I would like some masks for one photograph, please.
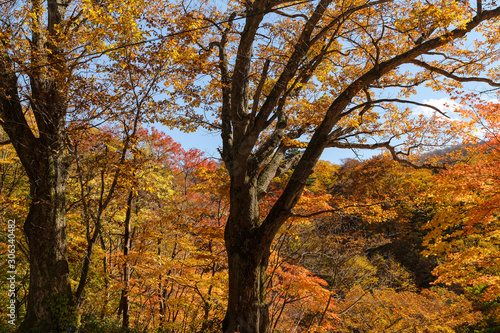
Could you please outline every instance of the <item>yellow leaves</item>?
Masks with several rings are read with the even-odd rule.
[[[142,169],[137,173],[137,177],[140,181],[139,185],[142,190],[146,191],[152,195],[156,196],[159,200],[164,200],[175,193],[172,188],[172,182],[173,176],[168,174],[167,174],[165,170],[159,169],[156,167],[149,169]]]
[[[487,287],[488,292],[482,295],[484,300],[495,300],[498,296],[497,292],[500,287],[500,279],[498,275],[500,262],[496,256],[499,250],[498,246],[489,247],[481,246],[475,246],[469,247],[458,253],[450,254],[445,262],[436,268],[433,273],[439,277],[434,283],[441,283],[449,285],[454,284],[458,284],[464,286],[475,286],[481,284]]]
[[[286,138],[283,138],[283,143],[286,147],[295,148],[306,148],[307,146],[307,142],[303,142],[298,140]]]
[[[432,332],[438,333],[443,332],[453,332],[463,325],[476,323],[478,316],[472,310],[472,305],[462,296],[458,296],[451,292],[441,288],[437,288],[429,290],[424,290],[420,293],[410,292],[396,292],[390,289],[369,292],[357,286],[350,291],[345,300],[339,305],[339,309],[346,309],[342,316],[338,332],[364,331],[369,332],[393,332],[408,331],[425,333]]]
[[[99,52],[114,47],[132,43],[141,40],[144,33],[143,29],[138,22],[141,16],[148,11],[148,5],[143,1],[109,1],[104,5],[94,1],[86,0],[82,0],[81,4],[82,10],[85,14],[88,22],[85,26],[85,37],[81,31],[79,32],[80,38],[86,38],[89,40],[88,47],[94,52]],[[125,49],[121,49],[109,54],[113,59],[118,54],[122,56],[128,51]]]
[[[334,184],[336,180],[335,175],[339,168],[338,166],[330,162],[326,161],[320,160],[315,167],[313,175],[309,178],[313,179],[313,183],[306,187],[314,193],[322,193],[327,192],[330,187]]]
[[[456,284],[466,287],[475,287],[481,285],[486,287],[481,296],[481,301],[488,301],[498,298],[500,262],[498,257],[500,234],[500,224],[497,216],[500,209],[498,190],[498,160],[496,150],[489,146],[484,151],[479,145],[474,145],[467,150],[467,162],[458,163],[450,167],[447,171],[436,177],[435,185],[431,192],[433,201],[436,206],[437,213],[434,217],[425,227],[430,230],[425,237],[426,255],[436,255],[441,258],[439,266],[432,272],[438,277],[435,283],[441,283],[449,285]]]
[[[398,29],[409,31],[416,29],[413,40],[417,40],[420,34],[424,35],[437,29],[440,33],[456,28],[465,28],[466,23],[471,19],[473,15],[467,6],[462,1],[437,1],[434,3],[416,1],[409,4],[409,12],[401,12],[402,15],[398,18],[395,24]]]

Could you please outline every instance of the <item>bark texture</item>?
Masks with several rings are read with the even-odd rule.
[[[249,200],[241,201],[231,206],[230,214],[225,231],[225,244],[228,257],[229,285],[229,296],[227,313],[223,325],[223,332],[236,332],[246,333],[257,332],[264,333],[268,332],[269,322],[269,314],[266,296],[266,271],[268,264],[270,252],[269,244],[260,243],[253,231],[255,231],[259,220],[259,212],[257,206],[258,201],[254,191],[250,191],[246,196]],[[232,194],[236,198],[241,197],[241,193],[236,190]]]
[[[24,224],[24,230],[29,243],[30,259],[30,275],[28,303],[26,316],[18,332],[29,332],[49,329],[56,332],[71,330],[76,320],[72,295],[69,280],[69,272],[67,258],[67,243],[64,194],[65,188],[65,168],[61,160],[61,156],[56,156],[40,159],[45,165],[36,172],[39,176],[37,181],[30,180],[32,201],[27,219]]]

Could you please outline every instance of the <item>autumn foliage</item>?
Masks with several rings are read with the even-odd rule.
[[[274,244],[268,273],[267,292],[270,305],[270,322],[273,331],[323,332],[382,331],[453,332],[460,328],[489,326],[497,312],[494,302],[498,298],[495,259],[495,225],[493,215],[483,212],[485,199],[467,193],[486,193],[473,190],[484,183],[470,181],[466,187],[460,177],[465,171],[474,179],[487,176],[485,167],[494,162],[491,148],[463,164],[457,164],[445,172],[433,175],[430,170],[415,170],[399,165],[382,155],[363,162],[348,160],[341,165],[324,162],[319,163],[295,212],[279,234]],[[117,128],[104,128],[73,136],[79,162],[70,171],[68,205],[70,269],[75,289],[96,221],[96,214],[102,214],[99,239],[95,246],[79,313],[82,332],[119,330],[123,314],[123,291],[127,292],[130,328],[139,331],[158,329],[168,332],[220,331],[227,301],[227,264],[224,254],[223,230],[228,214],[228,183],[225,168],[196,149],[186,150],[160,131],[140,129],[129,154],[122,162],[120,153],[124,143]],[[5,183],[2,199],[9,203],[4,214],[21,220],[26,213],[21,200],[23,188],[14,171],[18,162],[14,158],[5,162],[2,175]],[[124,229],[130,204],[130,247],[128,254],[123,253]],[[102,198],[109,193],[117,168],[121,168],[111,200],[103,210]],[[284,180],[276,180],[269,195],[279,195]],[[437,276],[430,281],[422,277],[422,270],[432,271]],[[423,243],[426,247],[424,254],[441,257],[437,262],[422,256]],[[19,310],[24,311],[23,293],[19,293]],[[124,266],[130,267],[128,277],[124,276]],[[454,196],[438,194],[457,192]]]
[[[171,333],[378,332],[496,332],[500,326],[500,125],[498,97],[499,8],[495,1],[389,0],[262,0],[226,1],[9,0],[0,2],[0,326],[0,332],[167,332]],[[208,156],[197,148],[187,149],[163,132],[169,128],[215,132],[221,140],[217,156]],[[331,161],[320,160],[326,149],[352,150],[355,158]],[[450,97],[449,105],[438,107],[418,94],[430,90]],[[7,259],[15,246],[16,270],[12,273]],[[359,150],[377,151],[369,159],[359,159]],[[12,303],[15,308],[13,322],[6,308]],[[16,221],[15,229],[4,228],[6,221]],[[3,285],[14,274],[17,282]]]

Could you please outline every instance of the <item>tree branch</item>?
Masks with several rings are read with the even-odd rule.
[[[357,207],[363,208],[381,205],[393,202],[398,202],[395,200],[393,201],[389,201],[379,202],[371,204],[364,204],[360,205],[358,204],[348,205],[333,209],[325,210],[323,210],[308,214],[302,214],[292,213],[291,216],[293,217],[304,218],[308,218],[323,214],[331,213],[335,213],[340,211],[344,211],[345,209]]]
[[[351,113],[355,110],[363,107],[364,108],[367,106],[373,106],[374,104],[387,103],[393,102],[400,103],[412,104],[415,105],[429,108],[437,112],[447,118],[449,119],[451,118],[438,108],[432,105],[424,103],[416,102],[415,101],[398,99],[397,98],[395,99],[381,99],[360,104],[350,109],[342,114],[343,116]]]
[[[460,82],[483,82],[495,87],[500,87],[500,83],[499,83],[487,78],[475,77],[461,77],[451,73],[445,70],[428,64],[422,61],[414,59],[410,62],[418,66],[426,69],[432,72],[437,73],[454,80]]]
[[[398,162],[406,165],[416,169],[425,169],[440,170],[444,170],[447,168],[444,166],[438,166],[425,163],[421,165],[415,164],[405,159],[399,157],[399,155],[404,155],[408,156],[409,152],[406,153],[402,152],[396,152],[395,147],[390,144],[390,141],[378,143],[371,144],[351,143],[347,142],[345,143],[333,141],[326,144],[326,147],[330,147],[348,149],[369,149],[371,150],[383,148],[387,149],[390,153],[393,159]]]

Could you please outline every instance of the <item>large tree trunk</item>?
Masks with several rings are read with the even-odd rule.
[[[38,107],[43,110],[45,123],[39,126],[39,137],[35,137],[27,123],[19,100],[15,75],[6,74],[3,79],[2,85],[10,98],[2,98],[1,115],[3,119],[2,126],[9,137],[18,155],[29,178],[31,203],[29,213],[24,224],[24,230],[29,244],[30,260],[30,279],[27,311],[25,319],[18,332],[27,332],[36,331],[37,327],[43,328],[43,332],[62,331],[75,323],[73,299],[70,287],[67,254],[65,207],[66,163],[64,150],[65,100],[57,98],[57,94],[48,94],[38,100]],[[4,69],[9,67],[2,63]]]
[[[247,333],[267,333],[269,330],[269,315],[268,304],[266,298],[266,269],[268,264],[269,254],[268,250],[260,248],[258,244],[247,244],[252,245],[256,248],[252,251],[234,249],[235,246],[228,246],[229,282],[229,298],[227,311],[222,330],[226,333],[234,332]]]
[[[34,149],[32,156],[32,166],[38,166],[30,170],[31,202],[29,213],[24,224],[24,230],[29,244],[30,260],[30,275],[28,303],[26,316],[18,332],[28,332],[42,329],[46,332],[57,331],[65,331],[74,326],[76,320],[72,294],[69,279],[69,271],[67,259],[67,237],[65,214],[65,189],[66,173],[61,154],[55,151],[45,153]]]
[[[270,245],[262,241],[255,232],[258,228],[259,218],[258,202],[255,185],[247,184],[240,186],[234,186],[234,178],[231,193],[232,198],[229,218],[225,230],[225,244],[228,257],[229,285],[229,298],[227,310],[223,325],[223,332],[228,333],[236,332],[245,333],[267,333],[269,329],[269,313],[266,295],[266,271],[270,254]]]

